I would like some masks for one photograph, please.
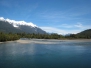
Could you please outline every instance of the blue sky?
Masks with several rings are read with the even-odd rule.
[[[8,18],[12,20],[21,21],[31,22],[35,24],[44,30],[48,32],[63,34],[73,33],[77,33],[87,29],[90,29],[91,27],[91,0],[0,0],[0,17]]]

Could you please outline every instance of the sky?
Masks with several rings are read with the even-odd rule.
[[[8,19],[19,21],[33,22],[31,23],[33,23],[42,29],[48,32],[49,33],[67,34],[71,33],[75,34],[82,31],[87,29],[91,29],[91,0],[0,0],[0,17],[4,17],[5,19],[9,18]]]

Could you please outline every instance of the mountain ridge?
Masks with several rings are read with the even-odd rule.
[[[46,32],[45,31],[41,29],[37,26],[34,24],[30,22],[31,23],[28,23],[24,21],[18,21],[7,19],[2,18],[4,17],[0,17],[0,25],[1,23],[0,27],[0,31],[4,32],[8,32],[19,33],[23,32],[28,33],[36,33],[37,35],[37,33],[41,34],[45,34]]]

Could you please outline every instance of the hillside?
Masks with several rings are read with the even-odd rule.
[[[85,30],[77,34],[76,35],[81,38],[91,38],[91,29],[86,29],[88,30]]]
[[[32,33],[39,34],[37,33],[41,34],[43,34],[47,33],[32,23],[27,23],[23,21],[16,21],[2,18],[0,20],[0,32],[7,32],[20,33],[24,32],[27,33]]]
[[[14,33],[19,32],[23,32],[21,30],[13,27],[13,25],[9,24],[9,23],[4,21],[0,21],[0,32],[13,32]]]

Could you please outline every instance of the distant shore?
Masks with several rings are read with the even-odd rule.
[[[17,43],[26,44],[30,43],[33,44],[57,44],[61,43],[72,42],[76,43],[81,42],[91,42],[91,39],[80,39],[68,40],[62,40],[50,39],[36,39],[24,40],[20,40],[22,39],[16,41]]]
[[[0,42],[1,43],[14,42],[24,44],[30,43],[43,44],[57,44],[59,42],[65,42],[63,43],[68,42],[91,42],[91,39],[67,39],[63,40],[55,39],[18,39],[20,40],[12,41]]]

